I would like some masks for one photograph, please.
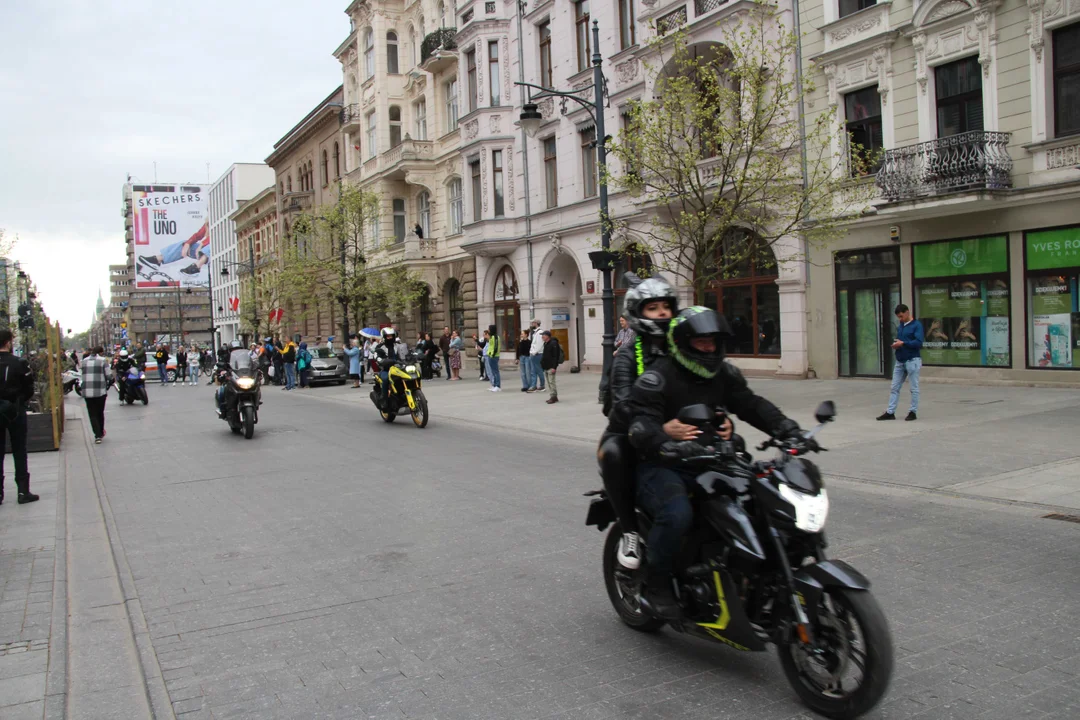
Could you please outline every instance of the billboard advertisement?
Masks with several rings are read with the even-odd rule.
[[[207,201],[209,186],[154,184],[154,185],[132,185],[133,228],[136,268],[136,287],[144,289],[167,287],[204,288],[209,286],[210,240],[208,230]]]

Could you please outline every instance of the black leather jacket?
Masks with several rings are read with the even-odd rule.
[[[635,383],[630,393],[629,408],[631,419],[629,434],[630,442],[644,460],[663,463],[671,457],[668,451],[671,445],[678,445],[663,430],[664,423],[675,418],[683,407],[699,404],[722,408],[762,431],[776,437],[787,437],[799,430],[798,424],[784,415],[773,403],[753,393],[739,369],[724,361],[717,376],[711,379],[700,378],[683,369],[670,357],[665,356],[656,360]]]
[[[637,344],[640,340],[642,347],[642,364],[646,369],[657,359],[664,356],[663,344],[655,343],[638,335],[634,341],[621,346],[614,354],[610,376],[606,377],[602,389],[604,393],[604,413],[610,420],[604,434],[625,434],[629,431],[630,421],[630,411],[629,404],[632,388],[639,375],[637,359]]]

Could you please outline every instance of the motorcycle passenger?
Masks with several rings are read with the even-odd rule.
[[[713,450],[693,440],[675,440],[664,430],[664,424],[675,418],[683,407],[699,404],[726,409],[760,430],[778,438],[788,438],[800,432],[798,424],[784,415],[774,404],[752,392],[738,369],[724,361],[722,339],[731,332],[725,319],[706,307],[691,307],[682,311],[668,329],[668,356],[657,359],[636,381],[631,392],[629,441],[641,458],[637,471],[637,504],[652,516],[653,523],[647,539],[647,570],[644,598],[656,615],[664,619],[678,618],[679,607],[672,590],[674,563],[682,538],[693,519],[687,488],[698,473],[679,461],[697,456],[712,454]],[[732,427],[726,426],[719,434],[724,441],[731,437]]]
[[[604,382],[604,413],[610,421],[601,438],[598,455],[604,487],[624,533],[618,551],[618,562],[629,569],[637,569],[640,565],[639,537],[636,531],[633,472],[634,453],[627,438],[629,427],[629,398],[634,382],[655,359],[666,354],[667,329],[678,308],[676,292],[669,282],[659,275],[643,280],[629,271],[624,276],[629,286],[625,296],[624,311],[628,323],[635,333],[634,340],[620,347],[613,359],[610,375]],[[692,439],[687,437],[673,435],[674,439]],[[675,424],[692,429],[675,420]]]
[[[381,331],[382,340],[376,348],[375,355],[380,369],[379,374],[381,381],[381,401],[383,408],[386,408],[389,399],[390,385],[389,369],[397,362],[402,362],[406,360],[408,350],[405,342],[401,341],[397,336],[396,330],[392,327],[385,327]]]

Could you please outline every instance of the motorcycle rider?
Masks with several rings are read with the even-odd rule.
[[[389,368],[397,362],[404,362],[407,358],[408,349],[406,343],[398,339],[395,328],[387,326],[380,331],[382,341],[376,346],[375,355],[380,369],[379,376],[381,380],[381,394],[380,401],[385,410],[389,399],[390,385]]]
[[[128,372],[135,364],[127,349],[124,348],[120,350],[119,356],[114,365],[114,377],[117,385],[120,402],[124,402],[126,394],[127,385],[126,381]]]
[[[679,461],[715,452],[696,440],[675,440],[664,430],[664,424],[677,416],[682,407],[699,404],[726,409],[760,430],[778,438],[788,438],[799,434],[799,425],[784,415],[774,404],[752,392],[738,369],[724,361],[722,339],[731,332],[726,320],[711,309],[697,306],[684,309],[668,328],[668,356],[656,359],[636,381],[631,391],[629,440],[641,459],[637,469],[637,504],[652,516],[653,522],[647,540],[647,573],[643,598],[654,614],[664,619],[677,619],[680,608],[671,588],[674,562],[682,537],[693,521],[687,488],[698,473]],[[731,438],[732,427],[719,432],[722,440]]]
[[[250,368],[252,364],[249,352],[243,348],[239,340],[231,341],[227,358],[222,351],[227,348],[223,345],[219,350],[216,373],[218,380],[219,386],[216,392],[216,401],[218,416],[224,416],[223,406],[225,395],[225,385],[231,371]]]
[[[624,344],[614,355],[610,374],[601,385],[604,398],[603,411],[609,421],[600,441],[598,456],[604,486],[623,533],[618,552],[619,563],[630,569],[637,569],[640,564],[639,536],[636,531],[633,472],[634,452],[627,438],[629,427],[629,398],[634,382],[654,360],[666,354],[668,324],[679,309],[675,288],[660,275],[643,280],[631,271],[623,275],[629,287],[624,298],[624,314],[635,335],[634,341]],[[670,422],[692,430],[692,426],[685,426],[676,419]],[[692,439],[688,437],[672,435],[676,439]]]

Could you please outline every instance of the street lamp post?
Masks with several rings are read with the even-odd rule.
[[[246,262],[235,262],[222,259],[219,262],[223,264],[221,271],[221,275],[226,277],[230,276],[229,269],[230,266],[246,269],[249,273],[254,284],[255,280],[255,268],[254,247],[253,238],[249,236],[248,240],[249,248],[249,256]],[[258,321],[259,323],[257,304],[255,297],[255,288],[252,286],[252,316],[253,324],[252,331],[254,335],[258,336]]]
[[[593,84],[567,92],[523,82],[514,83],[540,92],[535,95],[530,94],[529,101],[524,104],[519,119],[522,127],[530,137],[535,137],[543,120],[535,101],[548,97],[558,97],[575,101],[585,109],[593,119],[596,132],[596,143],[601,230],[601,250],[588,253],[594,270],[600,270],[603,276],[602,301],[604,330],[602,342],[602,364],[603,379],[609,377],[615,341],[615,313],[612,280],[612,268],[619,255],[611,251],[611,230],[608,208],[608,191],[606,177],[606,139],[604,115],[604,96],[606,82],[602,69],[602,56],[599,50],[599,36],[598,21],[593,21],[593,51],[591,60],[593,65]],[[592,101],[587,100],[578,94],[592,91]],[[602,391],[599,400],[603,401]]]

